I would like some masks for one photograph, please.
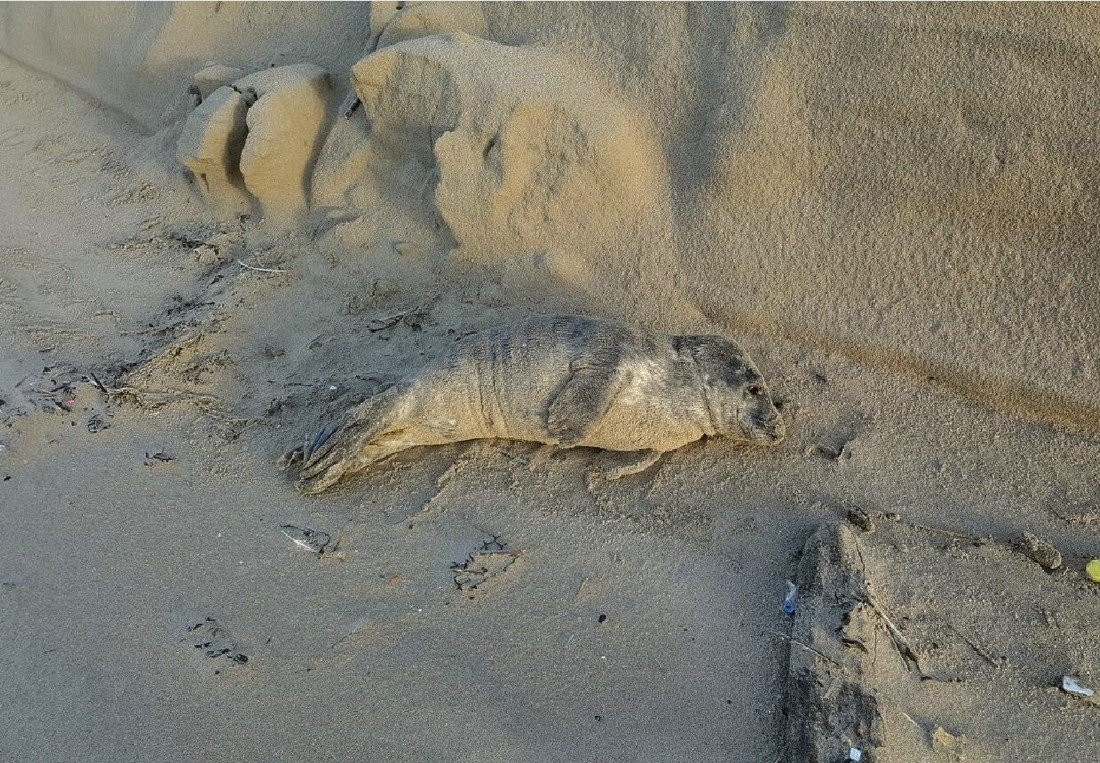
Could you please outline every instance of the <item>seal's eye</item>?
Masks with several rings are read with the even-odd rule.
[[[758,385],[752,385],[747,388],[747,393],[752,396],[757,397],[764,395],[764,390],[762,386]]]

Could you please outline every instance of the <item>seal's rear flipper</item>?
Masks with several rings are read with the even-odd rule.
[[[386,435],[400,431],[404,389],[394,386],[380,393],[351,409],[340,424],[324,430],[309,444],[303,447],[298,485],[305,493],[319,493],[339,481],[344,475],[358,471],[377,460],[419,443],[384,443]]]
[[[284,453],[277,461],[278,466],[284,470],[308,460],[315,451],[331,438],[334,433],[339,429],[339,425],[331,424],[321,430],[312,440],[305,443]]]
[[[277,464],[281,469],[286,470],[302,462],[305,456],[306,446],[302,445],[287,451],[278,458]]]

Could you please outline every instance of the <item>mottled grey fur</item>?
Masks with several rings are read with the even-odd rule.
[[[662,336],[616,322],[577,316],[540,316],[466,337],[439,361],[418,374],[352,408],[338,428],[322,432],[312,442],[283,456],[283,465],[301,464],[299,486],[306,493],[317,493],[377,461],[407,448],[485,438],[526,440],[566,447],[586,447],[641,452],[638,461],[609,475],[615,477],[640,471],[656,461],[661,454],[709,435],[775,443],[783,437],[783,423],[761,375],[749,357],[733,342],[718,336]]]

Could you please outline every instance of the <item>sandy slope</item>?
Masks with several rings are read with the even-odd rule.
[[[897,373],[935,377],[959,395],[1081,430],[1100,432],[1098,348],[1090,325],[1097,308],[1094,239],[1097,170],[1098,10],[1090,4],[848,6],[844,5],[521,3],[379,4],[8,4],[0,9],[0,50],[76,84],[154,130],[173,124],[187,114],[189,77],[209,60],[250,70],[306,61],[326,67],[343,97],[355,63],[372,51],[409,53],[432,34],[468,34],[458,42],[435,41],[462,65],[443,64],[441,71],[470,96],[431,133],[367,150],[361,126],[337,130],[331,147],[356,146],[321,159],[317,201],[370,217],[380,202],[369,192],[383,172],[388,205],[410,196],[410,214],[441,216],[451,234],[431,244],[465,252],[499,271],[572,293],[581,290],[654,319],[644,301],[677,300],[673,315],[700,311],[730,329],[782,336]],[[437,78],[404,75],[379,124],[420,125],[447,88]],[[573,176],[543,200],[548,183],[522,184],[524,173],[539,174],[534,154],[560,169],[579,156],[599,169]],[[617,151],[601,151],[598,127],[611,134]],[[495,173],[509,175],[493,203]],[[409,165],[434,147],[438,160]],[[482,152],[500,132],[502,150]],[[459,116],[460,130],[447,130],[449,116]],[[433,195],[435,166],[443,180]]]
[[[404,373],[461,334],[531,311],[629,312],[675,331],[728,330],[740,322],[660,277],[684,257],[684,274],[731,274],[696,260],[710,249],[671,247],[659,229],[639,228],[667,246],[636,254],[634,271],[616,274],[615,262],[548,253],[536,278],[519,259],[487,276],[478,258],[502,240],[522,249],[541,233],[531,222],[554,202],[515,192],[504,223],[467,191],[495,176],[466,161],[484,129],[503,123],[501,167],[538,170],[538,153],[526,141],[545,127],[560,145],[577,145],[553,109],[529,109],[526,91],[550,65],[582,66],[592,53],[552,45],[499,83],[498,111],[461,111],[463,130],[428,150],[400,137],[418,113],[410,108],[379,120],[364,158],[365,123],[341,120],[327,141],[312,191],[342,202],[318,205],[308,227],[281,233],[255,219],[220,221],[180,175],[172,159],[175,122],[151,134],[113,117],[46,76],[0,59],[0,316],[0,479],[0,606],[8,657],[0,663],[0,757],[23,760],[457,760],[771,761],[782,758],[788,622],[778,608],[804,540],[819,523],[855,504],[970,534],[1010,538],[1027,528],[1052,539],[1075,565],[1100,550],[1098,444],[1086,427],[1075,434],[975,403],[958,376],[946,387],[856,364],[845,348],[769,328],[740,335],[785,402],[792,435],[782,449],[762,452],[713,441],[684,449],[636,479],[589,488],[585,468],[613,456],[489,442],[411,454],[334,494],[304,500],[274,466],[275,456],[331,415]],[[474,38],[423,49],[402,42],[400,23],[389,34],[409,55],[399,63],[437,84],[440,61],[457,92],[480,86],[461,54],[512,56]],[[990,695],[993,710],[967,725],[966,715],[921,718],[969,735],[975,760],[1002,760],[1000,740],[1014,734],[1013,698]],[[460,590],[452,567],[480,551],[522,551],[514,563],[476,590]],[[642,109],[628,98],[603,121],[575,123],[600,141]],[[287,539],[284,524],[325,532],[336,545],[320,558]],[[440,191],[427,194],[411,160],[449,157]],[[989,601],[998,597],[971,564],[951,581]],[[487,235],[456,259],[454,234],[473,219]],[[668,199],[627,195],[610,212],[661,210]],[[1070,621],[1085,621],[1096,596],[1065,601]],[[512,8],[495,20],[494,40],[519,27]],[[681,219],[655,217],[682,242],[692,228]],[[411,310],[408,321],[373,331],[371,321]],[[569,204],[554,213],[596,232],[598,217],[573,218]],[[967,633],[981,629],[981,612],[956,614]],[[1085,726],[1072,751],[1100,746]],[[92,371],[109,389],[130,388],[110,395],[83,380]],[[386,96],[408,104],[400,78]],[[630,24],[611,12],[590,24]],[[629,220],[609,215],[618,232],[633,230]],[[725,294],[747,293],[727,278]],[[1003,610],[1034,608],[1014,599]]]

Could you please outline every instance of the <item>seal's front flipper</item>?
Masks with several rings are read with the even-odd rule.
[[[636,452],[634,459],[622,465],[606,470],[604,473],[605,478],[609,480],[616,480],[628,476],[640,473],[655,464],[662,456],[662,452],[654,450],[645,450]]]
[[[615,391],[612,380],[614,364],[595,364],[574,362],[570,377],[549,403],[547,419],[547,430],[564,448],[578,444],[608,410]]]

